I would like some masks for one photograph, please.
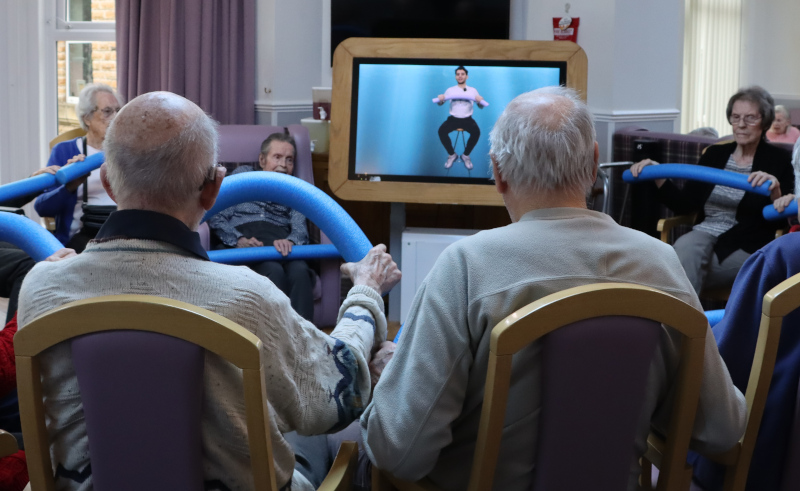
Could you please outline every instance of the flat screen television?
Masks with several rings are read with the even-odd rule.
[[[341,44],[334,55],[329,183],[333,192],[343,199],[371,201],[502,205],[491,180],[488,134],[506,105],[519,94],[545,86],[562,85],[573,87],[586,97],[586,55],[576,44],[566,42],[504,41],[417,39],[359,39],[348,40]]]

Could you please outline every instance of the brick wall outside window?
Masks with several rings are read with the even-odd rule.
[[[57,86],[58,108],[58,134],[80,126],[75,114],[75,104],[67,101],[67,92],[66,41],[57,41]],[[116,57],[116,42],[92,42],[91,56],[92,60],[92,78],[94,83],[104,83],[115,89],[117,88]],[[91,21],[113,22],[115,18],[115,0],[92,0],[91,7]]]

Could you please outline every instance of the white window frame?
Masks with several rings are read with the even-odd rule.
[[[42,28],[40,38],[42,42],[42,57],[40,64],[42,79],[43,125],[45,132],[45,138],[48,142],[57,136],[58,126],[58,103],[57,86],[58,82],[57,67],[57,50],[56,45],[57,41],[94,42],[116,42],[116,22],[110,22],[79,21],[73,22],[67,21],[67,0],[52,0],[43,2],[41,14],[43,18]]]

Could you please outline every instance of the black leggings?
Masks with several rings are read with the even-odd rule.
[[[458,129],[461,129],[469,133],[469,139],[467,140],[463,155],[469,155],[479,140],[480,136],[480,130],[477,124],[472,117],[462,118],[457,118],[453,116],[449,116],[447,120],[439,127],[438,134],[442,144],[450,156],[456,153],[450,140],[449,133]]]
[[[0,296],[5,297],[9,299],[6,321],[6,323],[16,314],[19,292],[24,278],[30,269],[35,265],[35,261],[25,252],[9,243],[4,242],[0,242]]]
[[[306,320],[313,321],[314,304],[313,293],[313,288],[315,280],[315,274],[304,260],[294,260],[292,261],[265,261],[248,265],[252,270],[268,278],[289,297],[293,309]],[[275,240],[284,239],[290,234],[289,227],[282,227],[265,222],[252,222],[238,226],[237,230],[247,238],[255,237],[266,246],[271,246]]]

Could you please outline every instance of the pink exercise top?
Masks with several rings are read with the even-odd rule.
[[[468,86],[466,87],[466,91],[458,86],[454,86],[447,89],[444,95],[446,98],[450,99],[450,115],[457,118],[467,118],[472,116],[473,112],[473,100],[479,95],[476,89]],[[459,97],[464,97],[472,100],[459,99]]]
[[[794,144],[800,137],[800,130],[793,126],[789,126],[784,134],[779,135],[769,130],[766,135],[768,141],[774,143],[785,143]]]

